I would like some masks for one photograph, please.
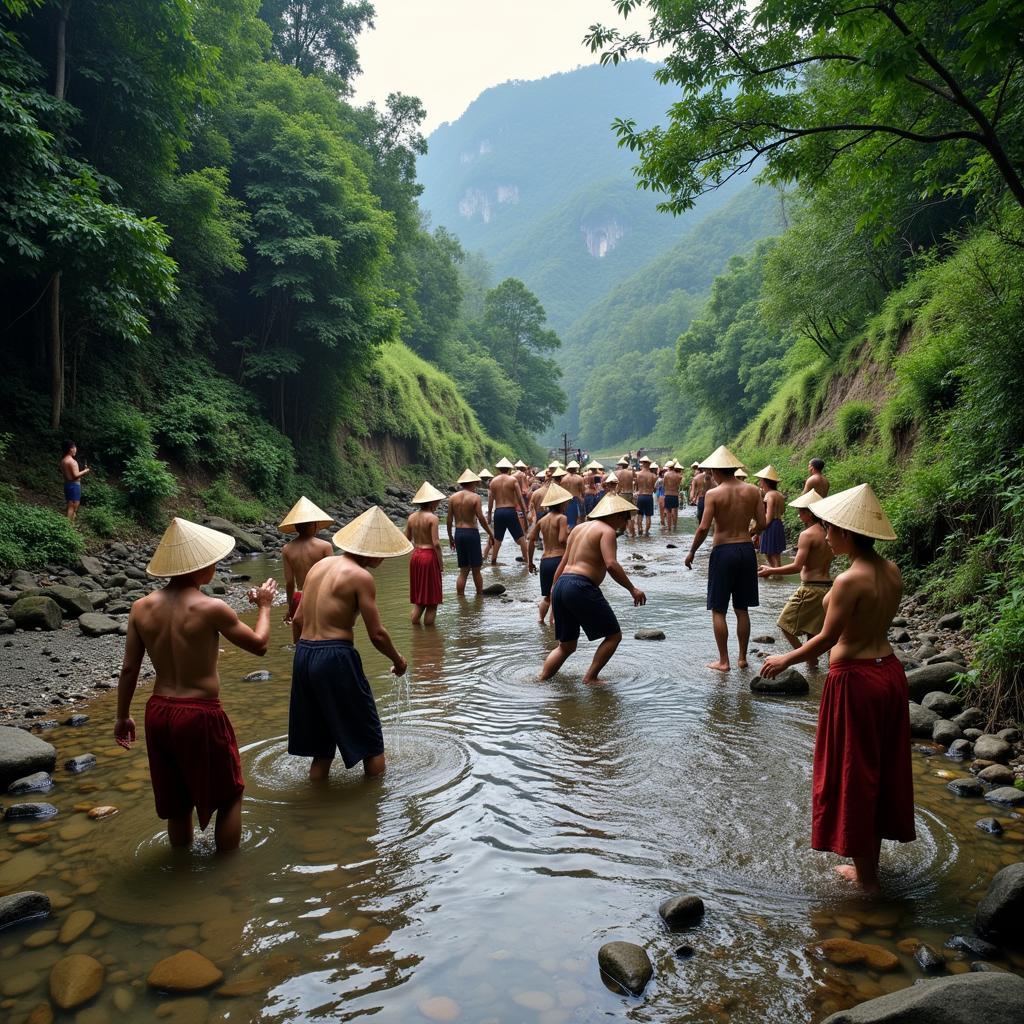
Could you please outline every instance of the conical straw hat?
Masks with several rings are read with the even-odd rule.
[[[573,495],[563,487],[556,483],[551,483],[548,488],[541,504],[546,508],[560,505],[573,500]]]
[[[735,469],[742,468],[742,463],[725,445],[721,445],[701,463],[701,468],[714,469]]]
[[[746,471],[742,468],[740,468],[735,471],[735,476],[740,479],[747,479],[748,475]]]
[[[617,475],[613,472],[609,472],[603,479],[603,483],[607,484],[611,483],[618,484],[618,479]]]
[[[800,509],[805,509],[809,508],[816,503],[822,500],[822,497],[814,488],[802,494],[788,503],[789,507]]]
[[[580,465],[576,460],[572,460],[566,464],[566,470],[579,469]]]
[[[591,519],[597,519],[625,512],[634,513],[638,512],[637,507],[619,494],[615,493],[606,493],[586,518]]]
[[[552,461],[547,468],[553,470],[559,468],[561,468],[561,464],[557,461]]]
[[[493,474],[485,467],[479,473],[481,480],[486,479],[492,478]]]
[[[691,465],[690,469],[696,469],[700,468],[700,466],[698,462],[694,461]]]
[[[586,465],[585,469],[590,470],[604,470],[604,465],[596,460],[592,460]]]
[[[280,531],[294,533],[299,525],[315,522],[318,530],[334,524],[334,519],[304,496],[302,496],[279,525]]]
[[[147,574],[156,577],[173,577],[183,575],[209,567],[227,556],[235,546],[235,539],[226,534],[181,518],[175,517],[164,533],[147,567]]]
[[[458,479],[456,482],[460,485],[465,484],[475,484],[481,482],[481,477],[475,474],[468,468],[466,468],[462,475]]]
[[[624,457],[622,457],[617,461],[616,465],[619,466],[627,467],[629,464],[628,460]]]
[[[524,469],[528,468],[527,464],[521,460],[517,460],[514,464],[514,468],[520,469]]]
[[[424,504],[446,500],[446,495],[441,492],[425,480],[410,502],[413,504]]]
[[[401,531],[388,518],[379,506],[372,506],[359,516],[336,533],[333,539],[335,546],[348,553],[373,558],[385,558],[408,554],[414,547]]]
[[[552,472],[552,478],[556,479],[560,479],[567,475],[566,470],[560,467]]]
[[[508,458],[504,457],[496,463],[496,468],[503,469],[511,469],[515,468],[512,462]]]
[[[652,462],[651,458],[645,455],[645,456],[639,458],[638,462],[644,463],[651,464]]]
[[[821,499],[812,506],[815,516],[832,525],[871,538],[887,541],[896,540],[896,535],[871,486],[865,483]]]
[[[777,472],[771,464],[768,464],[760,471],[754,474],[755,478],[769,480],[777,483],[780,479]]]

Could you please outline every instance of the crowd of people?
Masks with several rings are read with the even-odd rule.
[[[783,565],[785,500],[772,465],[749,477],[738,457],[723,445],[691,469],[689,482],[676,459],[659,466],[647,456],[623,456],[610,472],[602,463],[553,462],[542,470],[503,457],[491,472],[465,470],[450,495],[424,481],[403,532],[376,505],[336,532],[332,544],[316,536],[334,520],[303,496],[279,526],[296,536],[283,548],[286,611],[295,642],[288,729],[288,753],[310,759],[310,780],[325,781],[335,757],[373,777],[385,771],[383,731],[353,636],[360,616],[371,644],[389,660],[397,677],[408,668],[379,617],[373,571],[384,559],[409,554],[411,620],[416,628],[433,629],[444,586],[439,506],[447,502],[446,533],[458,564],[456,594],[464,595],[470,576],[479,594],[485,559],[495,565],[507,534],[518,547],[524,571],[540,577],[539,623],[553,619],[555,642],[536,678],[550,680],[577,649],[581,632],[598,644],[582,681],[595,684],[622,640],[621,627],[600,586],[608,575],[628,592],[635,607],[647,603],[618,560],[619,537],[648,537],[656,514],[665,533],[677,532],[681,497],[696,507],[696,526],[684,564],[688,571],[709,535],[707,603],[719,656],[708,668],[731,671],[727,614],[731,602],[736,621],[738,667],[746,669],[751,607],[757,607],[759,579],[799,574],[799,584],[777,621],[792,650],[766,659],[759,672],[768,679],[802,661],[813,666],[826,653],[830,664],[823,690],[814,760],[812,845],[853,859],[843,871],[869,890],[877,889],[880,841],[914,839],[906,677],[888,642],[888,628],[903,592],[899,569],[873,550],[875,541],[896,538],[885,514],[867,483],[830,496],[822,460],[811,460],[802,493],[790,502],[803,524],[792,561]],[[131,704],[144,654],[149,653],[157,676],[145,713],[147,747],[158,815],[167,820],[170,840],[176,847],[191,844],[194,809],[202,829],[216,813],[215,840],[222,851],[239,845],[243,780],[233,729],[220,704],[217,657],[221,637],[258,656],[266,651],[277,584],[271,579],[248,595],[259,611],[251,628],[225,603],[201,591],[234,544],[230,536],[175,518],[154,553],[148,572],[170,582],[131,606],[114,737],[126,747],[136,739]],[[832,579],[834,557],[848,558],[849,567]]]

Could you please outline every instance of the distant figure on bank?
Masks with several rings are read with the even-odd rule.
[[[577,648],[581,627],[589,640],[602,639],[583,680],[586,684],[600,682],[600,674],[621,641],[621,629],[614,613],[600,589],[600,585],[608,574],[631,594],[635,607],[646,604],[645,593],[633,586],[617,559],[617,533],[625,528],[628,517],[636,512],[635,506],[616,495],[609,495],[593,510],[589,521],[569,534],[565,553],[555,573],[551,593],[551,603],[558,646],[547,656],[538,679],[551,679]]]
[[[616,474],[618,484],[617,493],[631,504],[635,504],[635,473],[631,466],[629,456],[623,456],[617,461]],[[627,530],[629,537],[635,537],[637,528],[636,517],[630,516]]]
[[[564,554],[569,531],[565,512],[572,498],[568,491],[553,481],[549,486],[543,502],[545,512],[535,523],[528,536],[528,552],[529,564],[534,564],[535,545],[539,534],[543,542],[543,556],[540,561],[539,571],[541,598],[539,605],[539,623],[543,625],[550,607],[550,595],[555,573]]]
[[[412,542],[414,549],[410,563],[410,601],[413,607],[410,618],[413,625],[419,625],[422,619],[424,626],[434,626],[438,606],[443,600],[442,582],[443,558],[439,537],[439,520],[435,510],[445,499],[445,495],[428,482],[424,482],[410,503],[419,507],[407,520],[405,535]]]
[[[824,474],[825,462],[819,458],[812,458],[808,464],[808,471],[809,475],[805,482],[803,493],[814,490],[823,498],[828,496],[830,484]]]
[[[794,649],[801,645],[800,636],[815,636],[821,632],[825,619],[824,600],[832,585],[830,569],[834,555],[827,542],[824,526],[814,513],[812,506],[822,498],[813,490],[801,495],[788,504],[796,510],[805,527],[799,535],[795,560],[787,565],[775,567],[762,566],[757,570],[760,579],[800,573],[800,585],[790,598],[776,622]],[[817,658],[807,663],[813,668],[817,667]]]
[[[493,529],[493,542],[488,546],[491,553],[491,564],[495,566],[500,547],[506,532],[511,533],[513,539],[519,546],[525,562],[528,560],[524,530],[520,520],[520,515],[525,522],[527,511],[521,489],[511,473],[513,465],[506,457],[495,464],[500,473],[490,481],[487,521]]]
[[[831,648],[830,665],[821,698],[814,757],[812,800],[812,848],[853,858],[853,865],[842,865],[835,870],[872,893],[880,889],[878,869],[882,838],[907,843],[915,838],[913,782],[911,767],[908,687],[905,672],[888,641],[888,631],[903,592],[899,567],[874,552],[874,540],[894,540],[896,535],[869,485],[863,484],[814,503],[814,514],[826,524],[828,543],[836,556],[848,556],[851,566],[837,577],[829,594],[824,598],[825,620],[821,632],[793,651],[765,659],[760,674],[768,679],[798,662],[811,660]]]
[[[296,615],[302,632],[294,654],[288,730],[288,753],[311,758],[310,779],[315,782],[326,781],[337,749],[348,770],[361,761],[367,778],[385,772],[383,733],[374,698],[353,642],[355,620],[361,616],[372,646],[391,660],[393,675],[402,676],[408,667],[381,622],[372,572],[384,559],[410,553],[412,545],[377,506],[373,506],[335,534],[334,543],[344,554],[317,562],[307,576],[304,596]]]
[[[753,519],[758,533],[764,530],[764,507],[758,491],[734,476],[741,463],[724,444],[702,463],[705,474],[710,470],[716,485],[707,491],[702,517],[684,564],[691,570],[694,557],[713,525],[714,529],[713,545],[709,562],[707,607],[711,612],[719,660],[707,666],[718,671],[729,671],[731,667],[728,650],[729,635],[726,614],[731,599],[736,618],[739,653],[738,666],[746,669],[750,627],[749,608],[758,606],[757,560],[751,540],[750,524]]]
[[[91,471],[89,467],[80,468],[76,460],[77,446],[74,441],[68,440],[63,443],[63,453],[60,463],[60,467],[64,482],[63,487],[66,509],[65,514],[70,521],[75,522],[81,499],[81,479]]]
[[[323,558],[332,556],[333,550],[331,543],[316,536],[318,531],[334,524],[334,520],[303,495],[278,527],[283,532],[296,533],[297,537],[281,548],[287,599],[284,621],[292,627],[293,643],[297,643],[300,631],[293,620],[302,597],[302,589],[307,574],[312,565]]]
[[[654,492],[657,485],[657,477],[651,468],[651,459],[645,455],[639,459],[641,467],[634,477],[634,490],[637,513],[637,535],[644,536],[649,535],[654,509]]]
[[[467,468],[457,482],[461,488],[448,499],[448,511],[446,519],[447,532],[450,548],[456,553],[459,570],[456,587],[457,596],[464,596],[468,575],[472,573],[476,594],[480,593],[483,585],[481,572],[482,556],[479,527],[483,528],[492,543],[494,538],[483,512],[481,499],[475,487],[482,482],[480,477],[474,474]]]
[[[146,570],[151,576],[169,578],[166,586],[132,603],[119,682],[114,738],[121,747],[130,748],[136,737],[136,726],[130,711],[144,654],[148,653],[155,670],[153,692],[145,708],[146,745],[157,815],[167,821],[168,838],[173,847],[190,847],[193,835],[193,809],[204,831],[215,812],[215,844],[219,853],[237,849],[240,842],[243,781],[240,758],[233,728],[219,701],[218,649],[221,637],[258,657],[266,653],[270,630],[270,609],[278,588],[272,578],[248,594],[259,610],[254,629],[241,622],[235,611],[222,600],[205,595],[199,588],[213,580],[217,563],[234,549],[233,537],[176,517],[164,534]]]
[[[769,566],[778,568],[781,564],[781,556],[786,546],[785,530],[783,518],[785,506],[784,497],[778,490],[779,477],[774,467],[769,464],[753,476],[758,480],[763,497],[765,512],[765,525],[760,537],[759,550],[766,558]]]
[[[664,500],[666,516],[666,527],[671,532],[675,532],[677,528],[680,499],[680,489],[682,482],[682,475],[674,459],[666,467],[664,479]]]

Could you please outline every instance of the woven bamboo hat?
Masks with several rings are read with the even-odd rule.
[[[652,462],[651,458],[645,455],[645,456],[639,458],[639,463],[644,463],[651,464]]]
[[[638,512],[637,507],[619,494],[613,493],[606,493],[605,495],[588,515],[588,519],[598,519],[625,512],[632,513]]]
[[[407,554],[414,548],[411,543],[378,506],[372,506],[363,513],[338,531],[333,538],[335,546],[348,553],[373,558],[386,558]]]
[[[618,479],[617,475],[613,472],[609,472],[603,479],[603,483],[607,484],[611,483],[616,484],[618,483]]]
[[[695,461],[691,463],[691,469],[696,469],[700,468],[700,466],[698,462]]]
[[[813,507],[814,515],[829,524],[868,537],[885,541],[895,540],[897,535],[869,484],[865,483],[821,499]]]
[[[571,461],[567,463],[565,468],[568,470],[577,469],[577,471],[580,467],[579,462],[575,460],[571,460]]]
[[[234,538],[226,534],[181,518],[175,517],[167,528],[147,567],[149,576],[169,578],[184,575],[207,568],[227,556],[235,546]]]
[[[481,477],[475,474],[468,468],[466,468],[462,475],[458,479],[456,482],[460,485],[467,484],[475,484],[481,482]]]
[[[524,463],[521,459],[514,462],[514,468],[521,469],[528,468],[526,463]]]
[[[587,470],[603,470],[604,468],[603,464],[595,460],[591,460],[584,468]]]
[[[551,483],[546,491],[545,496],[541,503],[542,507],[548,508],[561,505],[572,500],[573,496],[570,492],[556,483]]]
[[[447,496],[425,480],[410,502],[416,505],[442,501],[446,500]]]
[[[515,468],[513,463],[506,457],[504,457],[496,463],[496,468],[503,469],[511,469]]]
[[[561,468],[561,464],[557,460],[550,462],[547,468],[553,470]]]
[[[493,477],[493,475],[485,466],[479,473],[481,480],[485,479],[489,479]]]
[[[748,475],[746,471],[742,468],[740,468],[735,471],[735,476],[740,479],[747,479]]]
[[[556,480],[563,478],[567,475],[567,471],[563,468],[559,467],[552,472],[552,478]]]
[[[710,469],[737,469],[742,468],[742,463],[725,445],[721,445],[701,463],[701,468]]]
[[[316,523],[317,530],[333,525],[334,519],[304,496],[292,507],[284,520],[279,525],[279,529],[283,532],[295,533],[299,525],[311,523]]]
[[[780,479],[776,470],[771,464],[767,464],[763,469],[756,473],[754,475],[756,479],[762,479],[772,481],[777,483]]]
[[[628,460],[623,456],[617,461],[616,465],[618,466],[627,467],[629,464]]]
[[[788,503],[789,507],[800,509],[805,509],[809,508],[816,503],[822,500],[822,497],[814,488],[802,494]]]

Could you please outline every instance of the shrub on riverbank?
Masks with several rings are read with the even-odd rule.
[[[86,549],[83,539],[66,517],[48,509],[18,501],[9,497],[0,497],[0,571],[7,571],[25,566],[52,563],[69,564]]]

